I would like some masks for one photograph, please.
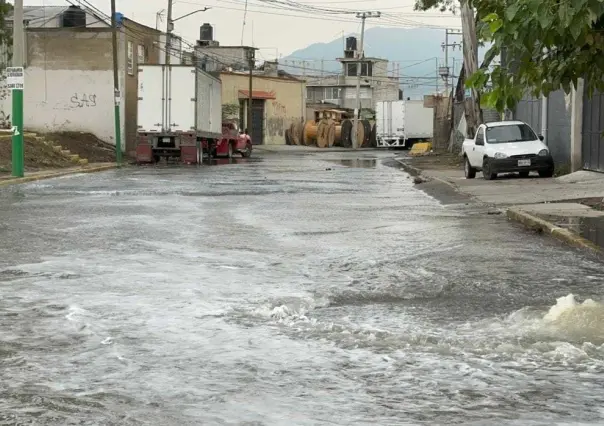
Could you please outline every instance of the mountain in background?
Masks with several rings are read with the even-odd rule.
[[[364,44],[365,56],[377,57],[390,60],[389,71],[393,70],[392,63],[400,64],[401,88],[406,96],[417,99],[424,95],[433,93],[437,87],[437,67],[444,64],[444,53],[441,45],[445,40],[445,29],[410,28],[412,29],[375,27],[366,30]],[[297,50],[287,57],[280,58],[280,68],[295,75],[320,75],[322,67],[324,75],[341,72],[341,64],[335,59],[344,56],[344,36],[328,43],[318,43],[312,44],[305,48]],[[458,76],[463,56],[459,48],[453,50],[449,47],[449,66],[454,68],[454,74]],[[461,35],[457,36],[449,36],[449,43],[461,42]],[[479,48],[479,65],[488,48]],[[443,79],[438,78],[438,86],[441,90],[444,86]]]

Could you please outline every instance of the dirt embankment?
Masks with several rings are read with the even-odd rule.
[[[55,145],[60,145],[65,149],[70,150],[72,154],[77,154],[82,158],[88,159],[90,163],[112,162],[116,161],[115,150],[114,146],[102,141],[95,136],[89,133],[71,132],[63,132],[59,133],[50,133],[42,135],[49,141],[53,141]]]
[[[90,163],[109,162],[115,162],[115,148],[88,133],[70,132],[39,134],[42,139],[32,136],[24,135],[24,158],[26,171],[35,171],[73,167],[79,166],[67,156],[56,150],[52,146],[60,146],[74,154],[78,155],[82,158],[88,159]],[[10,173],[12,165],[12,140],[10,136],[1,136],[0,141],[0,174]]]

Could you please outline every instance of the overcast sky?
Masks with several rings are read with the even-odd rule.
[[[244,27],[245,0],[174,0],[173,18],[210,6],[210,10],[187,17],[175,23],[175,33],[192,43],[199,38],[199,26],[207,21],[214,26],[214,37],[223,45],[241,45],[243,29],[243,44],[261,48],[260,54],[263,59],[272,59],[279,56],[285,56],[296,50],[317,42],[329,42],[346,34],[360,31],[360,20],[350,13],[337,13],[339,8],[343,12],[366,11],[381,11],[382,18],[367,20],[367,27],[378,26],[410,28],[420,26],[425,27],[460,28],[460,19],[434,11],[423,13],[413,11],[414,0],[249,0]],[[156,14],[167,8],[167,0],[117,0],[117,10],[132,19],[149,26],[156,27]],[[24,0],[25,5],[64,5],[69,3],[63,0]],[[109,15],[110,9],[110,0],[86,0]],[[303,7],[327,9],[302,12]],[[165,16],[160,28],[165,30]],[[426,56],[434,56],[434,52],[427,52]],[[81,0],[70,0],[76,3]],[[293,6],[284,6],[288,3]]]

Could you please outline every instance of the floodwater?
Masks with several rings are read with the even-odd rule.
[[[481,208],[450,198],[447,206],[416,188],[405,173],[380,161],[364,163],[341,154],[324,160],[311,156],[268,156],[262,160],[201,167],[147,167],[45,181],[1,190],[0,202],[0,424],[79,425],[238,425],[567,424],[601,424],[604,420],[604,295],[603,267],[545,237],[528,233]]]

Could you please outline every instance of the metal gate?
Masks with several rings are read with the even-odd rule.
[[[604,151],[602,133],[604,130],[604,95],[598,92],[594,93],[590,100],[586,89],[584,94],[583,111],[582,136],[582,150],[583,168],[590,171],[604,172]]]
[[[255,145],[263,144],[264,128],[264,112],[265,100],[261,99],[252,99],[252,120],[251,133],[252,143]]]

